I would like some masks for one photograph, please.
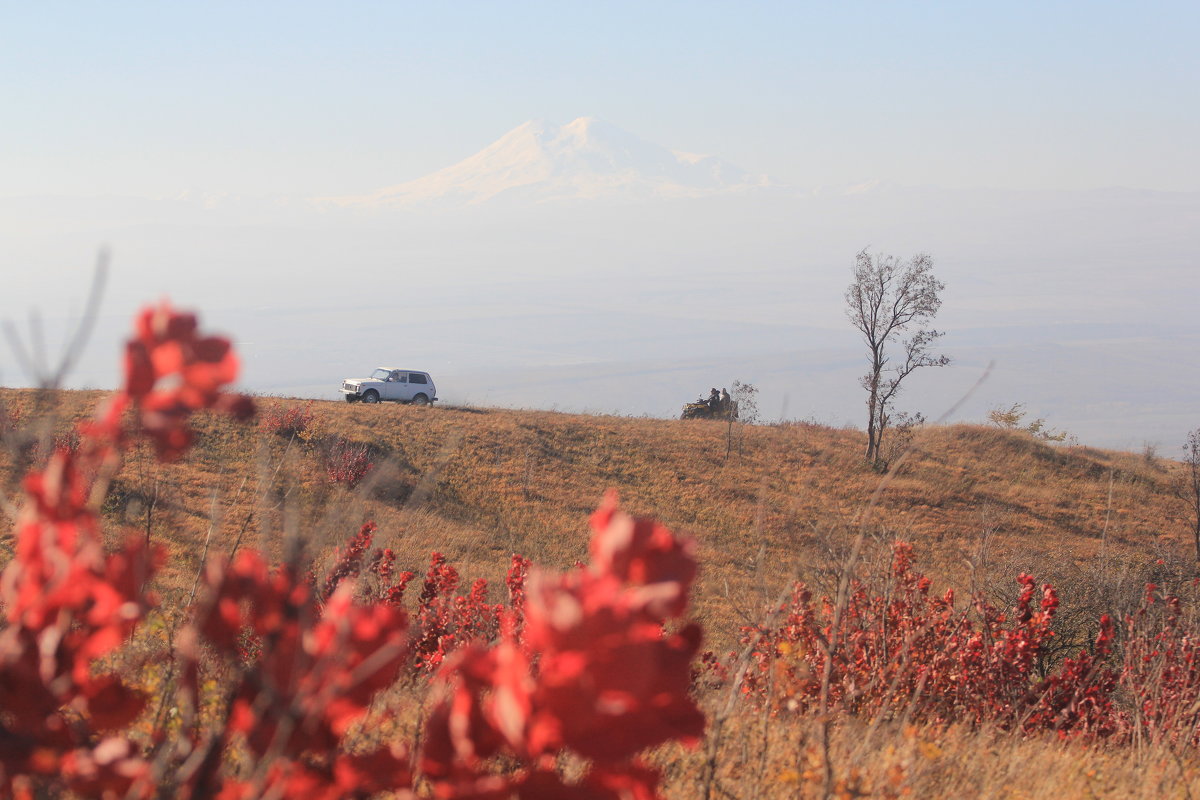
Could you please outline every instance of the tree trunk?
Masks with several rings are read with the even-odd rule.
[[[1194,519],[1193,531],[1196,554],[1196,562],[1199,569],[1200,567],[1200,480],[1193,478],[1193,521]]]
[[[882,361],[875,347],[876,352],[873,356],[871,380],[869,389],[868,408],[869,413],[867,430],[868,438],[866,461],[870,464],[874,464],[878,458],[880,431],[878,423],[879,417],[879,385],[882,368]]]
[[[1193,525],[1193,533],[1196,552],[1196,562],[1200,568],[1200,462],[1197,458],[1197,452],[1194,448],[1189,452],[1185,449],[1187,456],[1186,461],[1190,471],[1189,502],[1192,511]]]

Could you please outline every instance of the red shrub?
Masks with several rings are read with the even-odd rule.
[[[640,750],[674,739],[693,743],[704,733],[704,718],[689,694],[690,663],[701,637],[696,625],[686,625],[677,634],[665,634],[663,624],[681,614],[696,567],[690,542],[680,540],[650,520],[635,520],[617,512],[612,497],[593,517],[592,564],[588,569],[556,575],[532,571],[527,597],[524,646],[508,630],[495,648],[469,647],[454,656],[440,674],[449,694],[430,716],[421,765],[439,797],[603,798],[656,797],[658,773],[637,760]],[[556,757],[566,750],[592,760],[580,782],[568,785],[552,768]],[[521,765],[515,772],[497,775],[491,765],[497,758]],[[531,654],[539,656],[535,670]]]
[[[331,483],[345,485],[353,489],[362,481],[374,465],[370,460],[369,451],[367,445],[357,445],[340,439],[330,450],[327,458],[326,469],[328,478]]]
[[[214,409],[232,414],[242,420],[254,415],[254,405],[247,396],[224,392],[223,387],[236,379],[239,364],[228,339],[197,336],[197,321],[194,314],[176,312],[165,301],[158,306],[144,309],[136,320],[136,336],[127,343],[125,359],[125,388],[103,422],[112,430],[126,400],[131,401],[138,409],[139,432],[151,438],[163,460],[175,460],[193,443],[194,435],[188,425],[190,414],[201,409]]]
[[[17,523],[15,556],[0,576],[0,595],[6,623],[0,634],[0,787],[5,795],[31,795],[34,785],[89,796],[143,796],[151,794],[150,765],[136,745],[121,732],[145,709],[145,699],[114,674],[93,669],[93,662],[120,647],[155,600],[143,591],[159,554],[148,551],[142,538],[133,538],[116,553],[106,555],[101,547],[96,509],[89,501],[96,480],[115,471],[132,434],[122,427],[122,412],[131,404],[137,411],[132,435],[151,438],[163,459],[177,458],[192,440],[188,420],[193,411],[212,407],[244,416],[253,410],[248,400],[222,390],[236,376],[237,366],[226,339],[196,337],[194,316],[176,314],[165,304],[140,314],[137,337],[128,343],[124,387],[93,420],[80,425],[80,437],[65,440],[44,469],[26,477],[24,507]]]
[[[260,411],[259,416],[259,429],[263,432],[286,438],[302,437],[310,431],[315,414],[312,410],[312,402],[304,405],[270,406]]]
[[[322,602],[327,602],[334,592],[342,582],[359,574],[363,560],[371,546],[372,538],[377,526],[372,522],[366,522],[353,538],[345,550],[339,552],[336,562],[326,579],[320,592],[320,598]]]
[[[1102,615],[1100,629],[1093,652],[1082,651],[1077,657],[1065,659],[1059,668],[1038,685],[1026,713],[1024,728],[1032,731],[1047,730],[1056,731],[1062,736],[1081,735],[1094,738],[1110,736],[1122,727],[1114,706],[1113,695],[1119,677],[1106,663],[1113,635],[1113,627],[1109,615]]]
[[[526,599],[525,587],[531,562],[522,556],[514,553],[511,558],[511,563],[506,575],[506,585],[508,589],[511,612],[511,625],[512,635],[520,640],[522,636]]]
[[[397,583],[385,591],[383,600],[391,605],[398,606],[402,606],[405,591],[409,582],[415,577],[415,573],[409,571],[405,571],[399,575]]]
[[[1126,634],[1120,684],[1133,699],[1132,707],[1125,721],[1133,736],[1143,740],[1200,745],[1200,627],[1193,609],[1184,609],[1179,598],[1172,595],[1163,596],[1155,584],[1149,584],[1142,607],[1125,620]]]
[[[774,710],[811,711],[818,708],[823,688],[829,708],[870,717],[907,717],[936,722],[995,722],[1007,727],[1106,736],[1115,730],[1111,698],[1116,676],[1099,664],[1107,654],[1111,628],[1103,628],[1095,653],[1066,660],[1054,674],[1041,681],[1035,672],[1038,656],[1053,635],[1052,622],[1059,602],[1052,587],[1045,585],[1038,594],[1033,577],[1021,574],[1019,603],[1009,614],[1002,613],[980,596],[962,608],[955,607],[953,592],[931,597],[929,580],[912,569],[912,546],[896,544],[893,565],[884,593],[873,594],[860,582],[852,583],[845,606],[839,611],[827,598],[815,607],[811,594],[802,584],[796,587],[781,624],[771,629],[747,628],[744,643],[753,643],[754,668],[747,673],[742,690],[749,698]],[[706,660],[719,676],[728,674],[711,655]]]
[[[386,586],[390,583],[391,577],[394,571],[395,558],[395,554],[389,547],[382,550],[378,550],[373,554],[371,568],[377,577],[382,586]]]
[[[32,464],[41,465],[47,464],[52,455],[60,451],[72,454],[77,453],[82,443],[78,431],[73,429],[57,434],[47,440],[39,440],[32,447]]]
[[[120,646],[154,601],[140,589],[153,570],[155,555],[146,550],[143,538],[133,537],[117,554],[103,554],[96,515],[85,506],[87,484],[73,455],[63,451],[53,456],[47,468],[26,478],[26,506],[17,526],[16,554],[0,578],[0,595],[6,624],[0,636],[0,794],[11,796],[22,778],[62,785],[84,795],[106,791],[126,794],[149,769],[138,748],[121,731],[141,714],[147,700],[113,673],[92,671],[91,663]]]
[[[257,551],[243,551],[232,565],[215,562],[208,569],[209,596],[181,637],[180,651],[184,662],[184,706],[193,710],[202,707],[200,642],[216,650],[235,677],[224,715],[213,729],[204,730],[191,718],[191,747],[210,750],[215,757],[196,761],[192,771],[184,764],[178,777],[182,785],[204,796],[219,785],[221,797],[247,797],[292,793],[300,796],[343,797],[363,789],[361,769],[368,764],[378,789],[408,786],[408,759],[402,752],[382,745],[371,752],[351,754],[341,746],[348,729],[365,715],[373,695],[396,679],[407,651],[407,620],[403,611],[384,604],[355,604],[352,585],[342,584],[324,604],[319,603],[314,587],[290,564],[271,571]],[[236,737],[245,743],[256,764],[250,779],[226,773],[220,756]],[[240,639],[245,630],[263,644],[258,658],[248,664],[241,658]]]

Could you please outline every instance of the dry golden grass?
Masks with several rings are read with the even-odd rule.
[[[117,480],[104,518],[112,531],[131,527],[168,546],[172,555],[161,587],[169,594],[190,584],[211,529],[210,552],[228,552],[237,542],[276,551],[286,536],[302,536],[318,554],[328,552],[370,518],[380,525],[377,543],[397,550],[400,567],[420,572],[431,550],[443,551],[465,576],[499,579],[513,551],[556,569],[586,557],[587,517],[608,487],[619,490],[625,507],[696,535],[703,569],[696,610],[718,644],[727,644],[738,621],[751,621],[796,575],[819,584],[858,530],[883,546],[897,537],[914,543],[921,566],[944,586],[1001,585],[1023,570],[1063,585],[1064,601],[1098,564],[1134,580],[1160,560],[1187,560],[1185,508],[1168,491],[1174,461],[1147,462],[1141,455],[1046,445],[1029,436],[981,426],[932,427],[920,432],[908,461],[869,505],[883,477],[861,461],[862,434],[812,425],[726,427],[725,423],[576,415],[539,411],[350,405],[315,401],[311,431],[291,441],[213,415],[200,418],[198,444],[181,464],[159,465],[145,447],[133,452]],[[63,431],[103,396],[96,392],[62,392],[49,397],[7,389],[0,401],[29,420],[58,418],[32,428]],[[336,438],[370,446],[376,469],[355,491],[330,484],[325,475],[324,455]],[[6,495],[15,498],[18,468],[5,453]],[[261,398],[263,405],[293,405],[307,401]]]
[[[1160,747],[1140,751],[1069,744],[1050,736],[1022,739],[1000,730],[944,729],[889,723],[873,727],[860,721],[844,720],[832,727],[828,756],[833,774],[831,798],[920,798],[924,800],[1082,800],[1094,798],[1141,800],[1179,799],[1200,796],[1200,766],[1191,754],[1182,754]],[[818,723],[811,719],[783,721],[743,713],[728,720],[715,747],[711,740],[694,751],[675,746],[658,751],[653,760],[665,770],[665,796],[679,800],[698,800],[705,797],[765,800],[824,797],[826,757]],[[711,778],[705,767],[711,752],[716,754],[716,767]]]
[[[863,434],[808,424],[730,427],[721,422],[660,420],[529,411],[312,402],[314,421],[308,433],[289,440],[213,415],[198,418],[198,444],[180,464],[159,465],[145,447],[134,450],[117,477],[103,516],[110,537],[133,531],[167,547],[170,561],[155,583],[168,616],[178,613],[204,556],[248,545],[278,553],[287,537],[298,537],[323,558],[370,519],[380,525],[375,544],[395,549],[398,568],[423,573],[431,550],[441,550],[467,580],[480,576],[499,586],[513,551],[555,569],[586,558],[588,516],[608,487],[618,490],[626,507],[696,536],[702,569],[694,609],[714,648],[722,652],[735,644],[739,625],[754,622],[795,577],[826,587],[857,534],[866,534],[868,563],[897,538],[910,541],[938,588],[1009,587],[1020,570],[1058,584],[1065,611],[1077,607],[1081,638],[1099,606],[1137,597],[1142,581],[1192,569],[1184,506],[1169,491],[1178,463],[1131,454],[1041,443],[1027,435],[982,426],[954,425],[920,430],[905,466],[887,480],[862,462]],[[1200,792],[1194,759],[1181,762],[1167,751],[1134,753],[1027,740],[987,731],[861,730],[850,723],[838,725],[830,756],[840,778],[871,796],[958,797],[1185,797]],[[817,797],[810,776],[814,722],[732,717],[713,743],[720,783],[710,797]],[[91,411],[102,393],[0,390],[0,406],[22,413],[22,434],[47,439]],[[369,446],[376,467],[357,489],[331,485],[325,474],[325,455],[338,439]],[[688,754],[664,750],[670,797],[696,798],[706,756],[703,749]],[[6,500],[16,503],[19,476],[38,456],[9,435],[0,462]],[[297,405],[308,401],[260,397],[262,405]],[[0,542],[0,564],[12,553],[8,533]]]

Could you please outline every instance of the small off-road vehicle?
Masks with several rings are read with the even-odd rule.
[[[428,405],[437,400],[435,386],[429,373],[402,369],[380,367],[374,370],[369,378],[348,379],[343,382],[340,390],[348,403],[362,402],[371,404],[386,401],[392,401],[422,406]]]

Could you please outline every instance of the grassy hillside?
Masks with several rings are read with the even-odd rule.
[[[433,549],[443,552],[468,577],[500,578],[513,551],[555,568],[585,558],[587,517],[607,488],[618,489],[625,507],[696,535],[703,567],[697,612],[717,645],[729,641],[739,621],[749,621],[796,576],[822,586],[857,534],[865,532],[870,554],[898,538],[915,544],[920,565],[943,587],[991,586],[1006,592],[1021,570],[1059,584],[1065,606],[1094,601],[1098,588],[1110,600],[1137,595],[1145,578],[1186,567],[1190,557],[1184,506],[1170,493],[1176,462],[1082,447],[1051,446],[1020,433],[964,424],[921,430],[906,463],[889,478],[863,465],[861,433],[805,424],[758,426],[491,409],[375,406],[260,398],[262,411],[309,410],[312,418],[304,430],[289,437],[216,416],[201,418],[197,447],[180,464],[159,465],[147,449],[136,450],[117,477],[104,514],[111,531],[132,527],[169,546],[171,556],[161,587],[168,597],[189,588],[203,551],[225,552],[242,543],[276,550],[288,536],[302,537],[318,554],[329,552],[370,518],[380,525],[377,543],[397,551],[399,567],[420,572]],[[6,496],[14,498],[18,470],[48,450],[28,443],[62,436],[103,397],[97,392],[61,392],[51,397],[7,389],[0,396],[12,423],[4,460]],[[355,488],[332,482],[326,472],[332,453],[345,444],[366,448],[373,468]]]
[[[421,573],[436,549],[467,579],[487,578],[497,596],[512,552],[554,569],[586,559],[587,518],[607,488],[617,489],[626,508],[695,535],[702,569],[691,613],[703,624],[708,646],[720,653],[736,648],[741,626],[758,622],[797,578],[829,594],[850,551],[862,544],[856,574],[867,575],[887,561],[893,541],[909,541],[937,590],[986,591],[1003,608],[1015,597],[1020,571],[1057,584],[1062,601],[1048,658],[1056,660],[1088,646],[1100,613],[1133,608],[1148,581],[1178,587],[1191,581],[1195,571],[1184,504],[1171,491],[1182,465],[1148,456],[1044,444],[1027,435],[978,426],[931,427],[918,432],[906,461],[893,474],[883,475],[862,463],[863,434],[813,425],[751,426],[491,409],[381,407],[260,397],[260,422],[241,425],[221,416],[199,415],[197,445],[177,464],[161,464],[144,444],[132,448],[102,507],[108,540],[134,533],[167,547],[169,562],[155,580],[165,616],[178,618],[206,556],[252,546],[277,554],[297,540],[325,562],[367,519],[380,525],[374,543],[397,552],[396,568]],[[659,748],[651,760],[663,770],[665,795],[673,798],[750,797],[1186,797],[1200,790],[1200,776],[1191,747],[1065,744],[1047,735],[1017,736],[994,727],[846,717],[834,725],[814,714],[776,715],[733,701],[732,689],[702,678],[695,688],[708,716],[707,737],[698,749]],[[103,400],[102,393],[0,390],[0,465],[7,516],[14,516],[21,474],[45,459],[55,444],[71,446],[73,426]],[[419,686],[399,687],[405,730],[416,731],[423,704]],[[371,464],[356,486],[333,479],[330,468],[350,454]],[[0,564],[9,561],[13,544],[8,525],[0,542]],[[290,413],[300,423],[281,433],[278,422]],[[771,669],[790,668],[786,651]]]

